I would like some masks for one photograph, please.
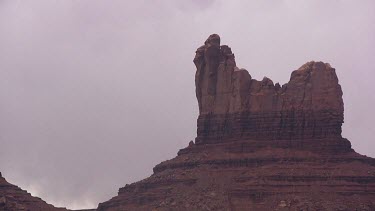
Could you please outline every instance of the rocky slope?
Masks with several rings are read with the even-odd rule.
[[[289,82],[282,86],[265,77],[261,82],[253,79],[247,71],[236,67],[234,55],[228,46],[220,46],[220,37],[214,34],[207,39],[204,45],[198,48],[194,61],[197,68],[195,81],[197,98],[200,112],[197,123],[197,137],[195,142],[190,142],[188,147],[180,150],[177,157],[154,166],[154,174],[143,180],[121,188],[117,196],[106,202],[99,204],[98,210],[375,210],[375,159],[358,154],[352,149],[349,141],[341,136],[341,126],[343,122],[343,110],[342,92],[334,68],[324,62],[308,62],[297,70],[293,71]]]
[[[31,196],[27,191],[23,190],[16,186],[9,183],[4,179],[0,172],[0,211],[23,211],[21,210],[30,211],[67,211],[63,208],[57,208],[49,204],[37,197]]]

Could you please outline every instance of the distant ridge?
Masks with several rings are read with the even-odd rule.
[[[9,183],[2,176],[0,171],[0,211],[19,211],[23,210],[38,211],[63,211],[67,209],[63,208],[57,208],[49,204],[37,197],[34,197],[25,191],[16,186]]]

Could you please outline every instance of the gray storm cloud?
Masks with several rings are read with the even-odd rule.
[[[312,60],[328,62],[335,67],[344,92],[345,116],[343,135],[351,141],[355,150],[360,153],[375,157],[375,131],[373,127],[375,98],[373,92],[373,79],[375,75],[375,1],[300,1],[296,0],[270,1],[196,1],[98,1],[94,0],[66,1],[37,0],[33,1],[0,0],[0,170],[8,180],[55,205],[73,208],[89,208],[116,195],[118,189],[128,183],[134,182],[151,174],[153,166],[162,161],[174,157],[179,149],[186,146],[195,136],[198,109],[194,91],[194,80],[195,68],[192,62],[195,51],[211,33],[216,33],[221,36],[223,44],[228,44],[236,56],[237,65],[248,70],[253,78],[260,79],[267,75],[275,82],[287,83],[291,72],[306,62]]]

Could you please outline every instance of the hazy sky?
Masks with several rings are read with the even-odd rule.
[[[0,0],[0,170],[9,181],[55,205],[73,208],[89,208],[116,195],[119,188],[148,176],[152,173],[153,166],[166,159],[173,158],[179,149],[186,146],[195,137],[198,108],[195,96],[194,78],[195,68],[192,62],[196,50],[211,33],[219,33],[223,44],[228,44],[235,54],[238,66],[247,69],[254,78],[261,79],[266,75],[276,82],[287,83],[291,72],[310,60],[329,62],[335,68],[344,92],[345,116],[343,135],[349,139],[357,152],[375,157],[375,114],[374,110],[375,100],[373,83],[375,75],[375,0],[341,1],[336,0],[306,1],[297,0],[253,1],[200,0],[180,1],[161,1],[38,0],[30,1]]]

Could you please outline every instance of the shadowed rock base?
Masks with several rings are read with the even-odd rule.
[[[343,108],[342,93],[335,70],[328,64],[321,62],[309,62],[293,72],[290,81],[282,86],[265,77],[262,81],[253,80],[246,70],[237,68],[234,55],[228,46],[220,46],[220,37],[214,34],[207,39],[204,45],[198,48],[194,61],[197,68],[195,80],[198,103],[200,112],[197,123],[197,137],[195,142],[190,142],[188,147],[180,150],[178,156],[155,166],[153,175],[143,180],[121,188],[117,196],[106,202],[99,204],[98,210],[157,210],[164,211],[175,210],[184,211],[217,210],[234,211],[255,210],[259,211],[282,210],[310,211],[315,210],[375,210],[375,159],[358,154],[352,149],[349,141],[341,136],[341,126],[343,122]]]

